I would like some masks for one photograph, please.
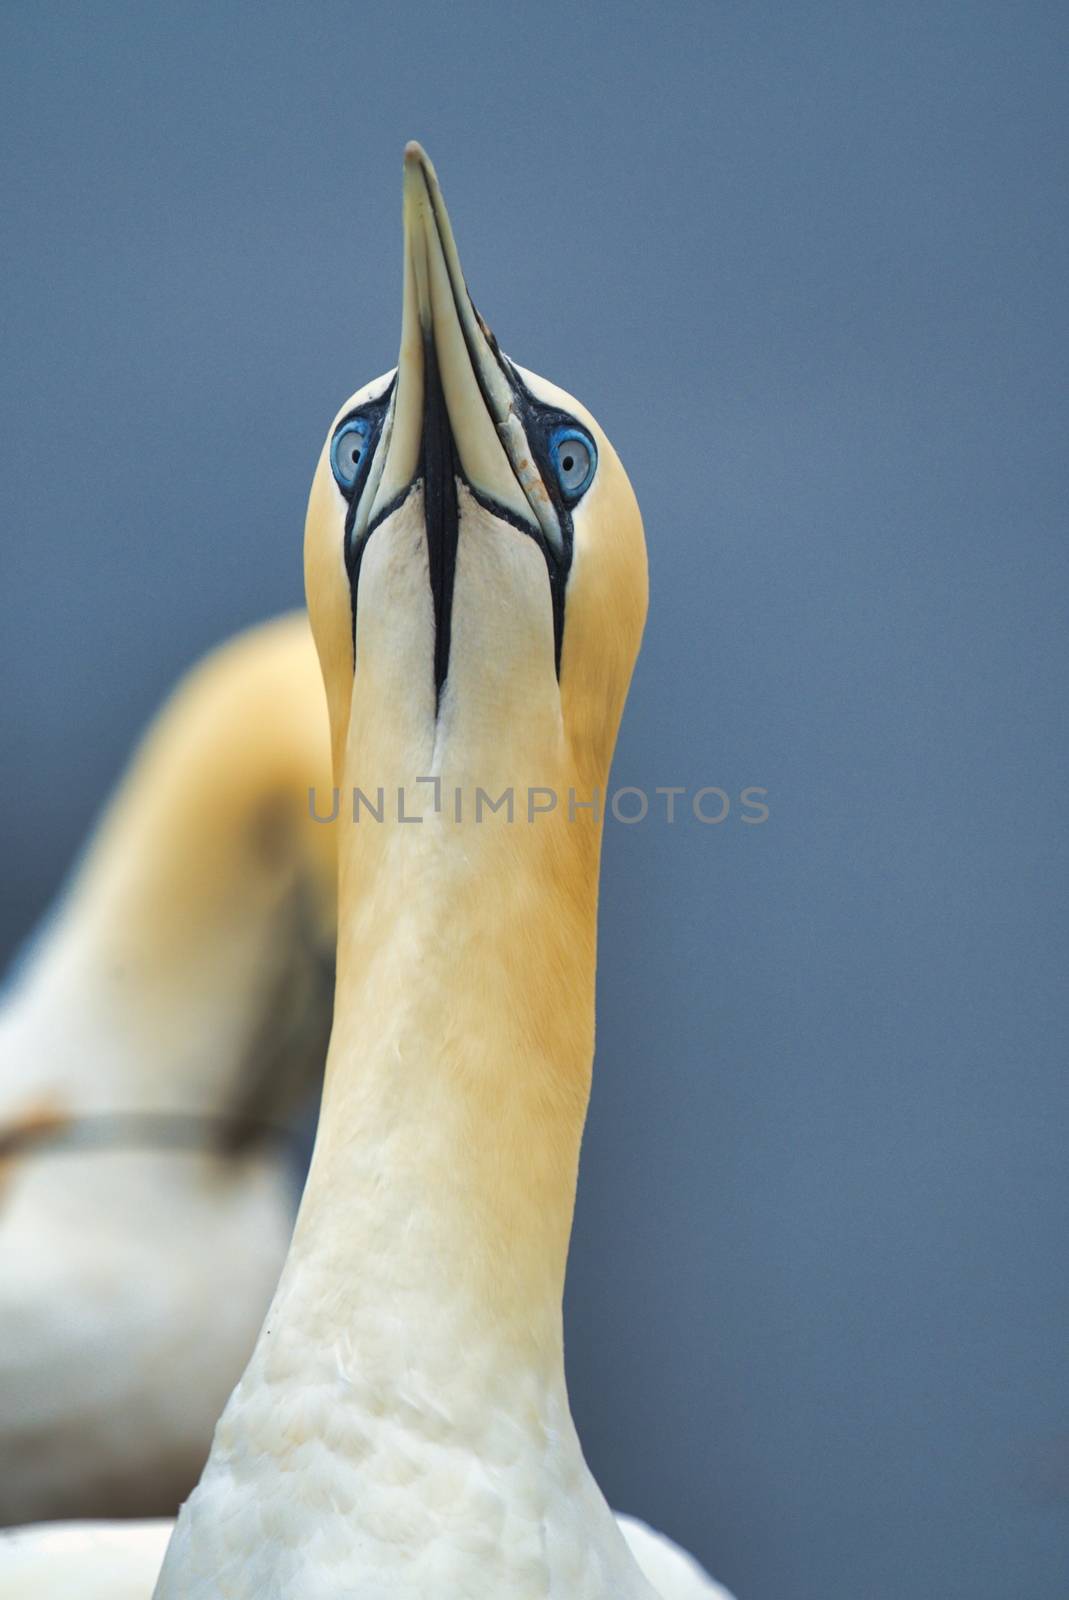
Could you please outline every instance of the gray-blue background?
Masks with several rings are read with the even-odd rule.
[[[46,903],[133,737],[179,669],[216,638],[300,598],[299,543],[307,483],[332,409],[360,382],[393,363],[399,312],[401,143],[418,135],[438,162],[475,296],[514,356],[576,391],[601,418],[629,465],[648,519],[652,615],[615,766],[618,783],[769,787],[768,825],[610,827],[605,856],[599,1052],[568,1299],[574,1410],[607,1493],[685,1539],[746,1600],[1063,1600],[1069,1588],[1065,795],[1067,10],[1063,4],[249,5],[5,5],[0,14],[3,525],[3,940],[9,949]]]

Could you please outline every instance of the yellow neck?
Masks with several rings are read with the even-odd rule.
[[[320,1128],[300,1232],[319,1227],[346,1238],[362,1293],[381,1306],[411,1277],[439,1280],[442,1300],[467,1299],[473,1318],[556,1359],[560,1344],[561,1298],[593,1054],[596,909],[599,830],[587,813],[569,821],[566,808],[528,823],[521,792],[512,824],[502,813],[454,822],[448,783],[439,814],[425,792],[423,822],[339,820],[342,869],[337,1001]]]

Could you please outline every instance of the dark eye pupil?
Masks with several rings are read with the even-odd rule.
[[[571,471],[574,464],[574,457],[570,455],[566,455],[562,460],[562,466],[565,471]]]

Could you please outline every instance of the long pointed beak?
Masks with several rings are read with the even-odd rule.
[[[476,495],[561,554],[562,540],[558,518],[528,444],[493,337],[475,309],[466,286],[450,221],[432,163],[417,142],[406,145],[404,167],[404,284],[401,345],[394,398],[383,447],[381,472],[365,494],[367,528],[426,468],[426,435],[432,388],[440,387],[459,472]]]

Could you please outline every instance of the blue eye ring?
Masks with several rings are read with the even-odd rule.
[[[549,441],[550,458],[562,494],[569,504],[575,504],[588,489],[596,473],[598,457],[595,441],[585,431],[573,426],[562,426],[554,430]],[[579,447],[570,453],[567,448],[569,442]]]
[[[369,423],[362,418],[352,418],[340,427],[331,442],[330,453],[331,467],[337,483],[344,493],[351,492],[367,462],[371,431]],[[358,440],[360,445],[359,454],[355,448]]]

